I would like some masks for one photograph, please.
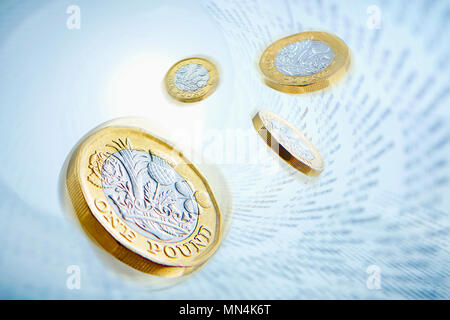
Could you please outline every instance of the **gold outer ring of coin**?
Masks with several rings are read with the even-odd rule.
[[[197,57],[193,57],[191,58],[183,59],[174,64],[168,71],[165,77],[165,83],[168,94],[175,99],[182,102],[195,102],[200,101],[206,98],[212,94],[215,90],[218,84],[219,79],[217,67],[213,63],[206,59]],[[208,71],[209,75],[209,79],[205,86],[198,90],[191,92],[184,91],[177,88],[174,82],[175,75],[178,70],[185,66],[191,64],[197,64],[202,66]]]
[[[302,32],[281,39],[275,42],[264,51],[260,59],[259,64],[260,69],[264,76],[266,84],[277,90],[288,93],[300,93],[311,92],[325,88],[335,83],[345,75],[350,65],[350,56],[348,47],[341,39],[334,35],[324,32]],[[329,66],[317,73],[306,76],[291,76],[281,73],[276,67],[274,63],[278,52],[286,46],[292,43],[303,40],[314,40],[326,43],[333,50],[334,57]]]
[[[322,157],[311,143],[303,134],[287,121],[272,112],[265,110],[261,110],[253,117],[252,122],[255,129],[268,146],[284,160],[293,167],[304,174],[315,177],[321,174],[323,170],[324,164]],[[281,142],[271,133],[264,118],[274,119],[280,122],[285,126],[291,129],[299,139],[303,140],[303,143],[307,144],[314,157],[312,161],[298,155],[294,155],[291,151],[289,151],[287,146],[283,146]]]
[[[220,210],[213,194],[207,182],[197,169],[182,154],[167,143],[139,128],[123,126],[109,126],[96,131],[81,142],[69,161],[66,181],[67,189],[75,211],[84,230],[108,252],[121,261],[138,270],[160,276],[171,277],[176,277],[189,273],[209,259],[218,247],[221,237],[222,220]],[[192,189],[199,205],[199,212],[197,224],[191,235],[181,241],[175,242],[156,241],[131,228],[117,212],[111,207],[101,186],[101,172],[103,163],[107,156],[119,150],[128,149],[136,150],[150,150],[155,155],[165,160],[174,168],[176,172],[188,182]],[[115,142],[120,143],[115,145],[116,149],[110,149]]]

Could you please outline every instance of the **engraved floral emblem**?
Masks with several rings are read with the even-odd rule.
[[[193,92],[205,87],[209,79],[209,73],[207,69],[199,64],[187,64],[178,70],[175,74],[174,79],[174,83],[177,88],[182,91],[189,92]]]
[[[303,158],[311,162],[315,157],[313,153],[310,150],[309,146],[303,141],[294,133],[292,129],[284,125],[277,120],[271,119],[268,123],[268,128],[272,135],[278,140],[280,144],[295,155]]]
[[[195,228],[198,220],[199,208],[194,191],[185,179],[183,179],[169,163],[148,151],[134,149],[128,139],[118,140],[107,146],[115,152],[107,153],[95,153],[91,155],[89,167],[92,171],[87,180],[98,186],[98,181],[110,204],[120,214],[127,224],[135,230],[152,239],[170,242],[182,241],[191,235]]]
[[[277,53],[274,62],[276,68],[282,73],[291,76],[308,76],[319,72],[329,66],[334,57],[334,54],[330,47],[324,42],[313,40],[304,40],[300,41],[294,42],[286,46]]]

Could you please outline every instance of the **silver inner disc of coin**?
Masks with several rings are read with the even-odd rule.
[[[209,79],[209,73],[206,68],[199,64],[188,64],[179,69],[175,74],[174,79],[174,83],[177,88],[182,91],[189,92],[193,92],[199,90],[204,87],[205,87]]]
[[[276,55],[274,63],[278,71],[286,75],[293,76],[308,76],[319,72],[328,67],[334,58],[334,54],[331,48],[324,42],[313,40],[303,40],[301,41],[295,42],[288,45],[281,49]]]
[[[293,155],[298,158],[302,158],[307,160],[312,161],[315,157],[310,148],[305,142],[296,135],[292,128],[285,125],[281,122],[275,119],[271,119],[268,123],[267,128],[273,137],[286,149]]]
[[[109,203],[118,215],[122,217],[129,227],[147,237],[156,240],[167,242],[175,242],[183,240],[190,236],[197,225],[199,210],[193,191],[187,182],[177,172],[171,165],[161,158],[144,152],[128,149],[124,149],[110,155],[104,162],[101,173],[103,190]]]

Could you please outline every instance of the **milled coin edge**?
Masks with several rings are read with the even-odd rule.
[[[99,222],[97,217],[93,213],[87,201],[87,196],[84,192],[82,185],[80,171],[81,155],[84,144],[88,142],[89,138],[105,130],[117,127],[140,131],[144,134],[149,135],[166,146],[173,149],[170,144],[140,128],[123,126],[121,125],[104,127],[92,133],[87,137],[80,141],[69,162],[66,177],[66,184],[68,193],[75,211],[83,228],[91,239],[98,243],[103,249],[111,254],[119,260],[136,269],[143,272],[166,277],[178,277],[191,272],[195,268],[206,263],[217,250],[220,244],[222,236],[222,217],[221,212],[210,186],[204,177],[192,163],[187,163],[191,170],[199,177],[208,193],[217,216],[216,223],[216,231],[210,247],[206,253],[199,256],[195,263],[189,264],[171,264],[156,262],[125,245],[117,239]],[[181,152],[178,152],[181,157],[184,157]]]

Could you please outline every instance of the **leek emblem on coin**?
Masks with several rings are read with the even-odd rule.
[[[218,83],[218,74],[217,69],[214,64],[207,60],[202,58],[189,58],[180,61],[173,65],[166,74],[165,81],[168,93],[174,98],[182,102],[192,102],[199,101],[207,97],[214,92]]]
[[[277,41],[267,48],[261,57],[259,64],[267,85],[279,91],[290,93],[299,93],[310,92],[325,88],[339,80],[346,72],[350,64],[350,56],[348,48],[342,40],[331,34],[323,32],[304,32],[286,37]]]
[[[317,176],[322,172],[324,165],[323,160],[318,152],[310,142],[298,130],[285,120],[270,111],[262,110],[255,115],[253,119],[253,124],[258,133],[273,150],[282,158],[292,166],[305,174],[312,176]]]
[[[111,253],[126,263],[145,272],[147,263],[151,269],[152,262],[168,266],[194,266],[202,263],[213,254],[219,243],[221,231],[221,216],[218,206],[207,182],[196,169],[183,155],[161,140],[140,129],[122,126],[110,126],[97,131],[82,142],[75,153],[69,165],[67,182],[69,193],[80,220],[91,234],[95,238]],[[112,237],[115,241],[107,242]]]

